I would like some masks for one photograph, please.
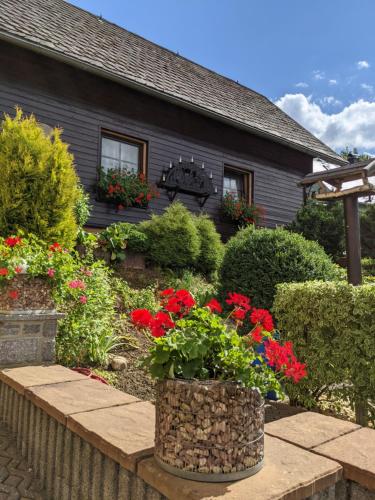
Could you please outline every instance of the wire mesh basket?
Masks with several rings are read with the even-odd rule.
[[[162,468],[175,475],[189,479],[216,482],[235,480],[252,475],[262,467],[264,452],[264,402],[258,390],[246,388],[231,382],[186,380],[171,379],[157,382],[156,409],[155,458]]]

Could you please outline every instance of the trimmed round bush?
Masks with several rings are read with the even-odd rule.
[[[68,146],[60,139],[61,131],[55,128],[50,136],[45,134],[43,130],[38,124],[34,116],[24,117],[21,110],[17,109],[14,119],[6,115],[0,126],[0,163],[1,167],[0,188],[0,233],[5,236],[21,231],[34,234],[48,242],[58,241],[62,245],[69,248],[73,247],[77,234],[77,222],[75,216],[76,201],[79,195],[78,190],[78,180],[73,163],[73,157],[68,151]]]
[[[200,238],[200,251],[195,266],[195,270],[206,276],[211,276],[217,273],[222,261],[224,253],[224,246],[221,240],[220,234],[217,231],[214,223],[210,217],[204,214],[195,217],[195,222]]]
[[[141,230],[145,233],[149,241],[149,246],[148,255],[151,261],[160,267],[173,269],[194,268],[195,264],[200,252],[200,237],[192,215],[182,203],[178,202],[174,202],[166,209],[162,215],[153,215],[149,221],[142,222],[139,226]]]
[[[221,293],[225,294],[229,291],[237,291],[253,298],[253,305],[258,307],[271,308],[276,290],[276,285],[280,283],[299,282],[310,280],[331,280],[340,278],[341,272],[324,250],[317,242],[307,240],[299,234],[290,232],[282,228],[274,229],[256,229],[249,227],[240,231],[230,239],[226,246],[226,251],[221,268]]]

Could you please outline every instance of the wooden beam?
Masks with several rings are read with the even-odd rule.
[[[345,229],[346,235],[347,268],[348,278],[348,282],[356,286],[362,284],[361,259],[360,226],[359,212],[357,196],[353,195],[344,198]]]

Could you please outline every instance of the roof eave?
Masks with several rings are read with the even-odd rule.
[[[119,76],[107,70],[82,61],[74,57],[63,54],[53,49],[51,49],[12,34],[0,31],[0,39],[34,51],[88,72],[105,78],[147,94],[151,95],[206,116],[261,137],[272,140],[313,157],[317,157],[328,162],[338,165],[344,165],[348,162],[335,155],[329,155],[297,143],[292,142],[275,134],[266,132],[258,128],[233,119],[212,110],[207,109],[183,99],[161,91],[144,83],[133,80],[124,76]]]

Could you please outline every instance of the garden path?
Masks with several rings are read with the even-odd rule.
[[[0,500],[46,500],[45,496],[39,489],[37,483],[34,478],[32,471],[27,465],[16,448],[13,436],[8,432],[4,426],[0,423]]]

